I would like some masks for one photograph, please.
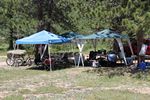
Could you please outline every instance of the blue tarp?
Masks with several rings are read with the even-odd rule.
[[[30,36],[20,39],[16,40],[16,44],[52,44],[63,43],[70,42],[70,39],[68,39],[64,37],[51,33],[47,31],[43,30],[43,31],[38,32]]]

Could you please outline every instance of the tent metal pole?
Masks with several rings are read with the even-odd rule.
[[[72,46],[72,50],[74,59],[74,63],[76,67],[76,62],[74,49],[74,44]]]
[[[49,59],[50,63],[49,68],[50,66],[50,71],[52,71],[52,65],[51,64],[52,60],[51,62],[51,57],[50,48],[51,50],[50,45],[48,45],[49,47],[49,51],[48,49],[49,53]]]
[[[82,64],[83,68],[84,66],[83,56],[81,52],[81,56],[82,60],[81,58]]]
[[[125,65],[127,65],[127,61],[125,55],[123,45],[120,38],[118,38],[116,39],[119,45],[120,51],[121,49],[121,53],[123,56],[123,60],[124,58]]]
[[[131,43],[130,39],[128,37],[127,41],[131,51],[132,55],[134,55],[134,54]]]
[[[78,67],[79,67],[81,56],[81,44],[78,40],[77,45],[79,49],[79,54],[78,63]]]
[[[77,45],[79,49],[79,53],[78,66],[78,68],[81,60],[82,66],[84,66],[84,64],[82,52],[84,45],[85,44],[81,42],[83,41],[78,41]]]
[[[79,54],[78,63],[78,68],[79,66],[81,57],[80,56],[80,52]]]
[[[92,39],[92,42],[94,49],[95,52],[97,48],[96,49],[97,43],[97,39]]]
[[[41,56],[41,61],[43,57],[45,52],[48,45],[45,45],[44,50]]]
[[[84,66],[84,62],[82,52],[83,51],[84,43],[81,43],[81,58],[83,68]]]
[[[97,39],[95,39],[94,42],[95,48],[95,52],[97,49]]]

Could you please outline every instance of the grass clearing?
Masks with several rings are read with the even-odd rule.
[[[15,68],[13,68],[5,69],[7,68],[3,69],[5,68],[0,68],[0,82],[5,81],[12,80],[16,80],[22,78],[30,77],[41,74],[47,73],[49,72],[44,71],[32,70],[28,70],[17,68],[19,69]]]
[[[11,96],[7,96],[2,100],[24,100],[23,96],[21,95],[9,95]]]
[[[74,94],[74,96],[76,99],[77,100],[149,100],[148,97],[149,99],[150,95],[146,95],[142,94],[134,93],[127,91],[110,90],[96,90],[94,91],[90,91],[90,92],[86,94],[84,93],[80,93]]]
[[[150,96],[150,75],[148,71],[146,78],[143,81],[142,74],[140,73],[137,73],[132,75],[125,69],[127,68],[97,68],[95,69],[86,67],[78,68],[72,68],[57,70],[51,71],[53,72],[47,71],[37,70],[31,69],[24,67],[10,67],[6,68],[0,68],[0,98],[4,99],[5,100],[22,100],[26,99],[31,100],[49,100],[47,99],[54,100],[101,100],[147,100]],[[139,74],[142,76],[139,78]]]
[[[18,92],[21,94],[28,94],[32,93],[32,91],[28,89],[20,89]]]
[[[143,79],[141,76],[141,78],[137,78],[135,77],[139,74],[138,72],[135,76],[134,74],[134,77],[127,75],[114,75],[110,77],[109,72],[107,72],[107,74],[102,75],[101,73],[101,75],[97,73],[93,72],[82,72],[82,76],[81,74],[76,77],[76,85],[86,87],[115,87],[120,85],[123,86],[121,85],[126,85],[131,87],[134,86],[134,87],[137,86],[150,86],[150,78],[148,74],[147,78]]]
[[[35,94],[41,94],[48,93],[59,94],[64,93],[67,89],[59,87],[53,86],[55,85],[48,85],[50,86],[45,86],[37,88],[36,91],[32,92]]]

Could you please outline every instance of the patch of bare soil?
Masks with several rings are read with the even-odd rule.
[[[0,67],[4,67],[7,66],[6,62],[0,62]]]
[[[4,56],[0,56],[0,69],[2,67],[6,67],[7,65],[5,61],[6,57]]]

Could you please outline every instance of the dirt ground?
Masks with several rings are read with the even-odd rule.
[[[7,65],[5,61],[6,57],[7,56],[0,56],[0,67],[6,67]]]

